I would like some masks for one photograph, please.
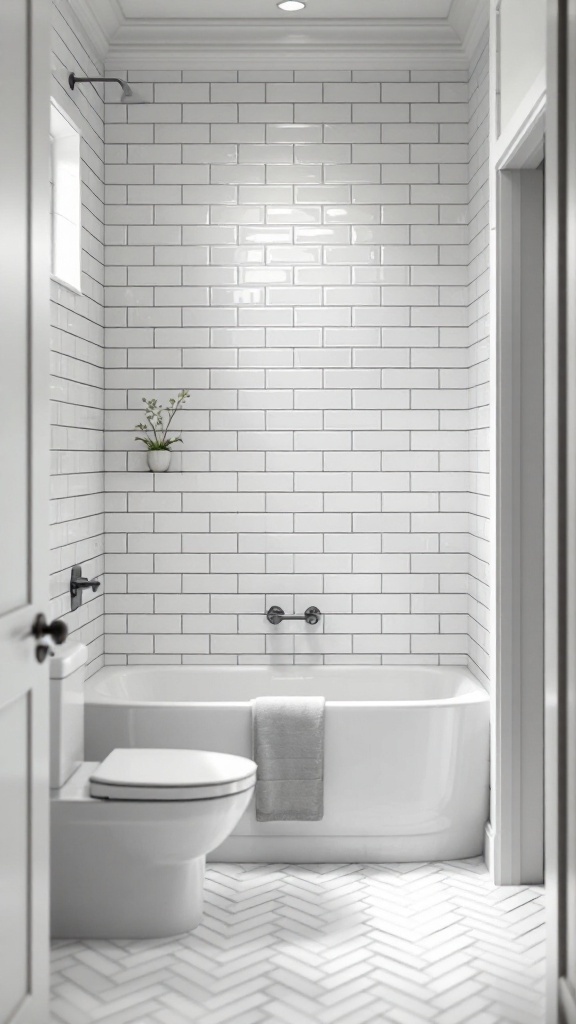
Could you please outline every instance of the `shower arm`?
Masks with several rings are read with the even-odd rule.
[[[77,77],[74,73],[70,73],[68,80],[70,89],[73,89],[77,83],[90,82],[88,83],[99,82],[115,82],[124,87],[126,83],[122,79],[115,77],[101,77],[97,76],[85,77]]]
[[[266,616],[269,622],[274,625],[278,625],[285,620],[303,620],[309,625],[314,625],[318,623],[321,615],[320,611],[316,606],[311,606],[301,615],[286,615],[283,610],[278,606],[273,606],[268,609]]]
[[[76,84],[80,83],[109,82],[114,82],[120,85],[125,95],[131,95],[131,89],[127,94],[126,90],[130,88],[125,81],[117,77],[111,76],[100,76],[78,77],[73,72],[69,74],[68,83],[71,90],[74,90]]]

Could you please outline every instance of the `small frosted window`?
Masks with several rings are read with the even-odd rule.
[[[77,291],[81,292],[81,205],[80,182],[80,132],[53,103],[51,107],[50,140],[51,166],[51,221],[52,243],[51,274],[56,280]]]

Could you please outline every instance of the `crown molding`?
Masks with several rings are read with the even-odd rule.
[[[66,0],[67,4],[80,27],[91,48],[103,63],[107,58],[111,40],[125,21],[118,0],[97,0],[97,5],[92,3],[88,0]]]
[[[461,0],[457,3],[453,0],[448,19],[455,32],[462,42],[462,47],[470,67],[483,36],[489,30],[490,12],[489,0]]]
[[[411,68],[466,69],[469,63],[459,36],[447,20],[429,19],[389,19],[336,20],[307,19],[297,29],[279,25],[276,20],[248,21],[244,19],[210,19],[176,20],[139,19],[135,22],[125,21],[112,36],[106,59],[107,66],[131,69],[155,69],[270,68],[271,63],[278,68],[379,68],[402,69]]]
[[[95,53],[109,67],[131,69],[268,69],[273,62],[274,67],[292,69],[323,68],[378,69],[468,69],[488,23],[488,0],[453,0],[449,16],[444,19],[307,19],[296,26],[279,23],[277,19],[209,19],[125,18],[118,0],[65,0],[77,25]]]

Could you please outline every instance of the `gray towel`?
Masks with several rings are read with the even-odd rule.
[[[258,765],[256,788],[256,817],[258,821],[320,821],[323,816],[324,709],[325,701],[323,697],[260,697],[252,701],[253,715],[254,759]]]

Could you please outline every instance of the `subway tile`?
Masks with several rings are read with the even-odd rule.
[[[432,103],[437,104],[439,97],[439,85],[433,82],[429,83],[393,83],[383,82],[381,86],[381,98],[383,102],[392,103],[399,102],[422,103]]]
[[[123,653],[124,654],[132,652],[141,654],[146,653],[152,653],[154,639],[152,635],[116,635],[112,634],[105,637],[105,652],[109,654]]]
[[[258,122],[266,123],[270,121],[289,122],[294,120],[294,107],[290,102],[282,103],[244,103],[240,102],[238,109],[238,118],[239,122],[259,123]],[[303,118],[297,118],[295,120],[302,120]]]
[[[284,124],[266,124],[266,143],[273,144],[318,143],[322,141],[323,127],[321,124],[286,123]]]
[[[150,165],[143,165],[109,164],[105,170],[106,182],[109,184],[149,184],[153,183],[154,177],[154,168]]]
[[[152,224],[154,211],[152,205],[130,206],[125,204],[119,205],[107,204],[105,213],[106,224],[111,226],[118,225],[145,225]]]
[[[334,491],[339,492],[351,490],[351,474],[343,472],[329,472],[323,471],[322,473],[306,472],[296,472],[294,475],[294,490],[299,491],[312,492],[316,491],[324,493]]]
[[[213,206],[209,214],[212,225],[222,226],[229,225],[235,225],[239,226],[248,225],[263,224],[265,215],[264,207],[258,207],[254,206],[242,207],[238,206],[228,207]]]
[[[266,208],[266,223],[272,225],[301,225],[320,224],[322,215],[320,206],[310,206],[304,207],[288,206],[272,206]]]
[[[338,123],[343,122],[347,123],[351,121],[351,107],[349,103],[328,102],[320,103],[301,103],[297,102],[294,107],[294,120],[298,122],[326,124],[327,120],[333,123]],[[292,118],[285,118],[286,121]]]
[[[264,102],[266,97],[265,84],[257,82],[251,83],[228,83],[212,82],[210,89],[210,98],[212,103],[238,103],[242,102],[249,103],[257,103]]]
[[[158,635],[155,639],[155,652],[160,655],[181,654],[193,654],[208,653],[209,649],[209,637],[206,635],[173,634],[171,635]]]
[[[167,144],[197,144],[208,143],[210,139],[210,126],[206,124],[180,124],[181,118],[176,118],[175,113],[173,117],[168,116],[165,123],[156,121],[154,128],[154,138],[156,143]],[[170,113],[179,109],[171,105],[167,105],[165,109]],[[158,168],[154,171],[157,175]]]
[[[380,142],[381,136],[381,126],[377,123],[362,123],[358,124],[342,122],[343,123],[326,123],[324,126],[324,142],[331,145],[338,144],[367,143],[375,143]]]
[[[333,83],[327,82],[324,87],[324,100],[328,102],[343,103],[377,103],[381,100],[379,83],[347,83]]]
[[[132,614],[128,616],[128,633],[153,634],[182,634],[182,621],[180,615],[160,614],[156,613],[151,615]]]
[[[308,655],[312,653],[317,654],[328,652],[333,654],[338,653],[342,654],[351,652],[352,648],[352,637],[345,635],[336,636],[332,635],[328,636],[317,634],[304,636],[298,635],[295,636],[295,649],[297,654]]]
[[[352,318],[352,310],[348,307],[342,306],[329,308],[325,306],[309,306],[305,307],[296,307],[294,311],[294,321],[297,328],[308,327],[319,327],[324,328],[329,327],[350,326]]]
[[[308,389],[310,390],[295,391],[293,395],[293,401],[295,409],[307,409],[311,408],[320,409],[349,408],[351,404],[350,392],[344,390],[340,390]]]
[[[263,593],[280,595],[297,593],[301,590],[318,590],[321,579],[320,575],[286,573],[282,574],[275,573],[255,574],[250,574],[239,575],[239,593]]]
[[[410,120],[410,115],[411,107],[409,103],[404,102],[364,103],[361,102],[352,104],[352,118],[355,123],[372,122],[385,123],[406,122]]]
[[[233,123],[239,121],[238,112],[238,105],[234,103],[184,103],[182,110],[182,120],[186,122],[214,124],[223,123]]]
[[[128,144],[128,163],[158,164],[163,163],[173,164],[181,162],[181,150],[179,145],[175,144],[154,144],[150,145],[142,144]]]
[[[285,491],[283,492],[272,492],[266,495],[266,504],[267,510],[271,513],[280,512],[303,513],[307,513],[311,514],[321,512],[325,499],[321,492],[302,492],[294,493]]]
[[[182,631],[186,634],[235,634],[237,627],[237,617],[233,615],[226,615],[213,613],[209,615],[196,614],[184,615],[182,625]]]
[[[238,196],[238,188],[234,185],[201,184],[199,185],[182,186],[183,197],[182,202],[186,205],[198,205],[209,204],[228,205],[236,203]]]
[[[408,143],[409,144],[433,144],[438,142],[440,137],[439,126],[433,123],[406,123],[383,124],[381,130],[382,141],[388,144]]]
[[[209,596],[201,594],[159,593],[154,594],[154,610],[156,614],[195,615],[205,613],[209,611]]]
[[[283,534],[277,533],[261,537],[252,533],[240,534],[238,538],[240,552],[251,552],[260,553],[263,547],[266,554],[273,553],[278,554],[291,553],[320,552],[322,548],[322,534]]]
[[[326,492],[324,496],[324,510],[327,512],[348,512],[357,513],[358,511],[367,512],[373,512],[380,509],[381,501],[380,495],[375,492],[371,493],[360,493],[356,491],[349,491],[347,492]]]
[[[150,574],[142,573],[128,575],[128,584],[127,588],[129,593],[179,593],[182,588],[182,578],[181,574],[162,574],[155,572]]]
[[[281,491],[292,491],[294,483],[292,473],[286,472],[267,472],[263,473],[253,473],[247,472],[239,473],[238,478],[238,487],[240,491],[270,492]]]
[[[132,225],[128,227],[128,242],[130,246],[180,245],[182,232],[180,226],[170,225],[160,225],[156,224],[151,226]]]
[[[303,82],[301,83],[270,83],[266,85],[266,102],[268,108],[271,104],[280,103],[321,103],[323,99],[327,100],[329,96],[323,95],[323,83]],[[273,121],[282,120],[272,114],[267,120]],[[296,120],[308,120],[298,118]]]
[[[468,148],[465,144],[457,143],[414,143],[411,147],[410,153],[412,163],[431,163],[436,164],[459,163],[467,163],[468,159]]]
[[[209,259],[209,251],[208,246],[196,245],[160,245],[155,245],[154,249],[146,247],[141,247],[144,252],[149,252],[154,255],[154,263],[161,265],[167,265],[179,267],[192,266],[202,266],[207,264]]]
[[[265,140],[266,128],[265,124],[213,123],[210,126],[210,137],[212,142],[217,143],[222,142],[240,144],[255,144],[264,143]]]
[[[183,145],[182,150],[182,162],[184,166],[188,165],[203,164],[236,164],[238,156],[238,148],[236,144],[232,143],[192,143]]]
[[[445,123],[446,122],[459,122],[468,123],[468,107],[467,103],[448,103],[444,102],[440,104],[432,103],[420,103],[416,102],[411,104],[411,119],[414,123],[423,122]]]
[[[263,653],[265,648],[264,635],[248,635],[238,636],[234,635],[222,636],[215,635],[212,639],[211,646],[211,650],[213,654],[224,653],[233,653],[238,654],[247,653],[252,654]]]
[[[320,430],[314,430],[302,431],[296,430],[293,436],[293,445],[296,450],[319,450],[326,451],[349,450],[352,446],[352,435],[350,431],[338,430],[332,430],[328,431]]]
[[[108,302],[107,331],[109,498],[109,600],[109,657],[235,661],[270,658],[315,660],[465,657],[469,645],[461,602],[472,561],[483,555],[481,529],[468,545],[469,509],[484,509],[483,450],[468,462],[469,426],[483,425],[487,375],[462,359],[487,312],[468,302],[468,265],[473,276],[472,300],[483,285],[485,232],[480,221],[469,250],[467,83],[461,76],[401,72],[154,72],[142,81],[157,102],[111,112],[108,146]],[[145,473],[145,454],[134,450],[131,407],[151,391],[165,398],[182,385],[192,389],[190,410],[182,414],[183,444],[170,473],[154,478]],[[287,604],[311,594],[326,605],[327,636],[288,634],[284,653],[265,644],[266,629],[257,621],[277,592]],[[73,445],[93,406],[81,390],[75,392],[89,411],[77,421],[63,409],[71,390],[58,368],[55,437]],[[487,177],[475,148],[470,150],[479,212]],[[91,273],[100,276],[103,256],[88,241]],[[73,483],[55,478],[55,492],[66,495]],[[478,409],[467,409],[468,387]]]
[[[410,650],[410,641],[411,639],[409,635],[385,635],[380,633],[378,634],[361,634],[353,638],[354,642],[353,648],[354,653],[361,654],[369,653],[392,654],[408,653]]]
[[[380,589],[381,577],[379,573],[355,573],[352,582],[349,573],[343,574],[325,574],[324,579],[325,592],[328,594],[339,593],[350,593],[352,583],[354,593],[379,593]]]
[[[153,553],[170,551],[174,552],[179,551],[181,546],[180,537],[173,535],[153,533],[149,534],[130,534],[127,539],[128,543],[128,548],[130,552],[149,552]]]
[[[128,268],[128,284],[130,291],[129,295],[131,296],[132,289],[144,286],[179,286],[181,283],[181,268],[174,266],[161,266],[157,267],[153,266],[141,267],[137,266]],[[111,305],[117,304],[112,300]]]
[[[158,103],[148,102],[144,105],[132,105],[127,108],[128,122],[133,123],[143,122],[144,123],[152,123],[156,125],[164,123],[178,123],[182,121],[182,109],[181,105],[172,103]]]
[[[263,185],[266,179],[266,168],[262,165],[240,165],[236,164],[232,165],[224,164],[220,166],[212,165],[209,169],[210,179],[213,184],[235,184],[239,185],[250,184],[259,184]]]
[[[184,103],[186,102],[197,103],[207,102],[210,98],[210,87],[208,83],[163,83],[159,82],[154,85],[154,101],[162,103]]]
[[[272,163],[265,168],[266,176],[266,180],[268,184],[320,184],[322,181],[322,165],[296,164],[284,164]]]

